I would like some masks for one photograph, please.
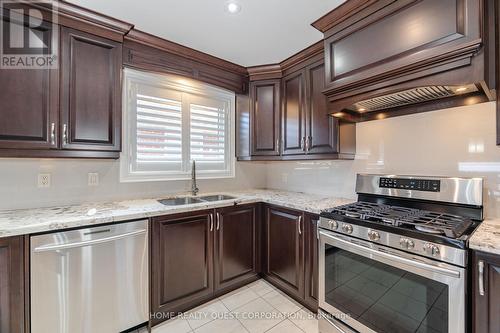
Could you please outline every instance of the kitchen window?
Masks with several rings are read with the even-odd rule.
[[[120,164],[121,169],[120,176],[122,182],[137,181],[154,181],[190,179],[192,160],[196,161],[198,178],[221,178],[234,177],[234,129],[233,125],[235,97],[234,93],[206,84],[172,75],[163,75],[147,73],[125,68],[124,73],[123,119],[124,141]]]

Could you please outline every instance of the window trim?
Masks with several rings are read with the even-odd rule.
[[[151,85],[158,87],[198,96],[203,98],[214,99],[224,102],[228,111],[227,116],[228,134],[226,149],[228,160],[228,169],[223,171],[215,170],[203,170],[197,169],[197,179],[214,179],[235,178],[235,168],[236,164],[235,151],[235,93],[209,84],[175,75],[169,74],[160,74],[126,68],[123,70],[122,117],[122,151],[120,155],[120,182],[153,182],[187,180],[191,180],[191,163],[185,163],[184,170],[180,172],[176,171],[132,171],[132,165],[131,160],[134,156],[135,147],[137,137],[132,134],[135,127],[132,120],[133,116],[132,112],[136,110],[135,87],[139,84]],[[190,149],[190,141],[182,143],[183,155]],[[182,123],[189,128],[190,121]],[[186,101],[182,101],[184,111]]]

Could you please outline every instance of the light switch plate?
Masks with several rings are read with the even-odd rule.
[[[97,173],[88,173],[88,186],[98,186],[99,184],[99,174]]]
[[[42,174],[38,174],[38,188],[49,188],[51,184],[51,174],[47,173],[40,173]]]

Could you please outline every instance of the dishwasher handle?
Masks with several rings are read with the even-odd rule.
[[[147,233],[147,229],[142,229],[130,232],[99,239],[70,243],[53,245],[49,245],[37,247],[32,251],[36,253],[61,250],[82,247],[104,243],[115,241],[126,238],[136,236]]]

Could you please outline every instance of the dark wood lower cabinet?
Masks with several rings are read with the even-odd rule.
[[[318,307],[318,301],[319,297],[318,292],[318,240],[317,225],[319,221],[319,216],[317,215],[305,213],[304,225],[305,237],[305,271],[304,269],[305,277],[304,279],[305,283],[305,292],[304,299],[307,306],[313,311],[317,311]]]
[[[0,238],[0,332],[13,333],[22,333],[27,331],[25,321],[26,314],[25,311],[25,284],[24,245],[23,236],[18,237]]]
[[[250,205],[235,206],[213,210],[205,210],[153,218],[151,232],[151,324],[155,325],[207,301],[218,295],[237,288],[257,279],[260,272],[260,237],[260,205]]]
[[[478,333],[495,333],[500,332],[500,255],[495,255],[478,252],[474,252],[473,279],[472,283],[473,287],[473,332]]]
[[[152,222],[151,257],[151,320],[153,325],[168,319],[171,314],[186,310],[209,298],[213,293],[214,289],[213,270],[213,210],[205,210],[196,212],[153,218]]]
[[[248,205],[244,206],[235,206],[216,210],[215,257],[215,286],[216,290],[226,289],[257,276],[260,263],[258,244],[260,244],[259,238],[258,211],[257,205]]]
[[[307,307],[312,311],[316,312],[318,308],[318,250],[317,227],[319,215],[297,211],[270,205],[265,206],[263,240],[263,258],[264,266],[263,273],[265,278],[275,286]]]
[[[265,228],[264,232],[265,236],[265,264],[264,273],[267,279],[281,289],[294,298],[300,299],[304,299],[304,217],[302,212],[297,211],[274,206],[266,206],[265,221]]]

